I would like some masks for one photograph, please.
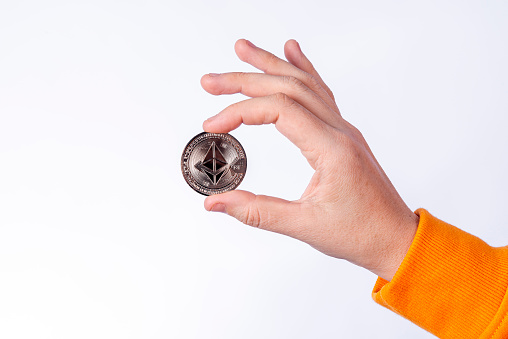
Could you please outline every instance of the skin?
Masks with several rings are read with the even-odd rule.
[[[419,219],[406,205],[377,161],[359,130],[343,119],[337,106],[333,94],[304,54],[295,40],[288,40],[283,48],[287,62],[243,39],[235,43],[235,52],[241,60],[259,69],[262,73],[242,73],[238,72],[204,75],[201,80],[202,87],[208,92],[215,95],[242,93],[251,98],[231,105],[204,122],[203,127],[206,132],[227,133],[243,124],[248,125],[272,124],[299,149],[315,172],[301,198],[295,201],[290,201],[239,190],[207,197],[204,204],[208,211],[224,212],[247,225],[287,235],[305,242],[323,253],[336,258],[343,259],[367,269],[386,280],[390,281],[400,265],[415,235]]]

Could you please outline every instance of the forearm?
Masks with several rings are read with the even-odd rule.
[[[507,302],[503,301],[508,287],[508,247],[497,248],[491,247],[480,239],[434,217],[424,210],[418,210],[420,221],[417,232],[404,260],[390,282],[379,277],[373,291],[373,297],[375,301],[408,319],[423,328],[441,338],[500,338],[507,333],[502,320],[506,312]]]

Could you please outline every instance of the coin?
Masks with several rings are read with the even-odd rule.
[[[238,187],[242,181],[246,173],[247,161],[245,152],[241,144],[232,136],[228,134],[209,133],[203,132],[192,138],[186,146],[182,154],[181,163],[181,168],[185,181],[196,191],[204,195],[210,195],[217,194],[232,190]]]

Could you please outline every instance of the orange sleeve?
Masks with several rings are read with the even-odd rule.
[[[487,338],[491,339],[508,338],[508,247],[492,247],[480,239],[436,218],[424,209],[415,211],[420,217],[417,233],[403,261],[391,281],[378,278],[372,293],[373,298],[376,302],[406,318],[426,330],[441,338]]]

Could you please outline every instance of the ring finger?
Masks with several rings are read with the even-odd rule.
[[[312,75],[290,63],[261,48],[255,46],[250,42],[244,39],[239,39],[235,45],[235,50],[238,56],[242,61],[246,62],[267,74],[287,76],[292,76],[297,78],[314,91],[318,95],[322,98],[324,102],[338,114],[341,115],[334,101],[318,80]]]

